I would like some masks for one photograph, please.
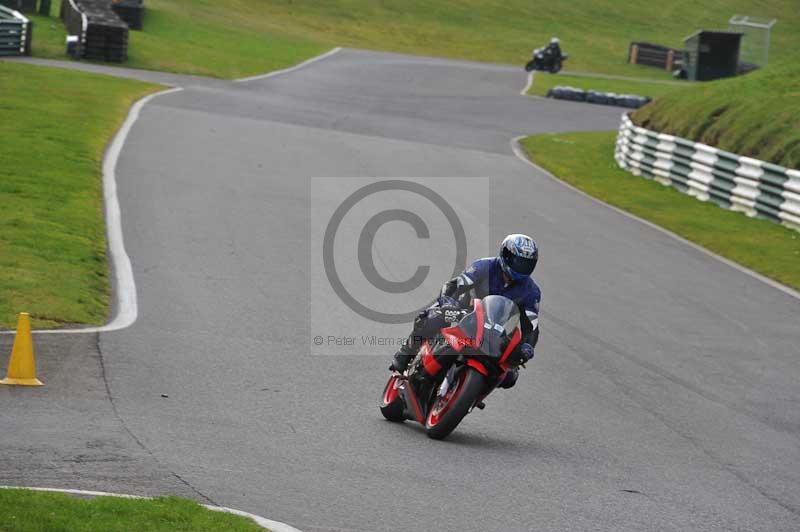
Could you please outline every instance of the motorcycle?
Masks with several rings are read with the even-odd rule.
[[[402,373],[393,372],[384,389],[380,410],[386,419],[396,422],[411,420],[423,424],[430,439],[443,439],[451,433],[468,413],[485,407],[484,399],[501,383],[508,371],[524,366],[525,358],[516,348],[520,343],[524,333],[531,325],[527,317],[511,299],[497,295],[491,295],[481,299],[473,299],[472,311],[464,311],[457,324],[443,328],[431,342],[425,341],[406,371]]]
[[[567,60],[568,54],[562,54],[557,58],[551,54],[545,53],[545,49],[539,48],[534,50],[533,57],[525,66],[525,70],[529,72],[533,70],[544,71],[548,71],[551,73],[556,73],[560,71],[562,67],[562,63]]]

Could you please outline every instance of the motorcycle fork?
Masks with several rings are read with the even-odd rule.
[[[447,393],[455,380],[456,364],[452,364],[449,369],[448,369],[444,378],[441,382],[438,387],[437,393],[437,397],[444,397]]]
[[[401,393],[404,399],[405,409],[404,413],[406,418],[424,424],[426,413],[423,408],[422,404],[419,400],[415,387],[412,382],[412,376],[406,376],[402,379],[403,383],[401,389]]]

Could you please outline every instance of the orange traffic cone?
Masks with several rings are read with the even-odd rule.
[[[0,381],[0,384],[13,385],[40,386],[44,384],[37,379],[30,322],[30,317],[28,313],[20,313],[15,338],[9,363],[7,377]]]

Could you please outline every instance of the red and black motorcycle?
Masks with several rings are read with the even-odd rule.
[[[454,326],[443,328],[434,340],[424,342],[415,358],[404,373],[393,372],[385,388],[380,409],[386,419],[399,422],[408,419],[424,424],[428,436],[434,439],[443,439],[451,433],[466,415],[475,408],[484,409],[483,401],[502,381],[507,372],[524,364],[525,359],[518,349],[523,333],[522,328],[531,324],[513,301],[503,296],[492,295],[481,299],[474,299],[472,311],[466,313]]]

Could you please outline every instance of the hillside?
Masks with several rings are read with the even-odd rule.
[[[756,13],[751,0],[719,0],[701,3],[685,0],[656,3],[640,1],[622,3],[611,0],[573,0],[567,3],[527,0],[309,0],[148,0],[143,32],[131,32],[129,66],[228,77],[243,76],[285,66],[333,46],[345,46],[515,64],[525,61],[534,46],[543,44],[553,35],[559,35],[570,58],[566,69],[648,77],[668,77],[667,72],[626,64],[629,41],[644,40],[676,46],[697,27],[724,28],[731,14],[739,13],[776,17],[771,55],[775,59],[789,58],[800,46],[800,13],[795,0],[767,0],[760,2]],[[63,57],[63,31],[57,22],[37,17],[38,25],[34,38],[35,55]]]
[[[737,153],[769,161],[792,168],[800,168],[800,63],[787,61],[741,77],[698,84],[666,94],[633,114],[633,121],[643,127],[691,139]]]

